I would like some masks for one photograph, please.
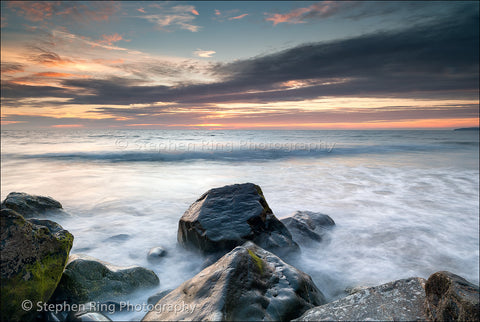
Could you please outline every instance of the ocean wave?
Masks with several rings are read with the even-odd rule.
[[[441,144],[450,145],[454,145],[471,146],[479,146],[479,142],[471,141],[443,141],[438,143],[440,143]]]
[[[323,146],[293,145],[289,146],[285,145],[281,148],[270,148],[267,146],[260,145],[254,148],[244,149],[238,149],[226,147],[225,146],[220,149],[204,149],[185,151],[159,150],[134,150],[112,151],[84,152],[65,152],[30,154],[23,154],[7,153],[3,154],[3,158],[8,159],[37,159],[67,161],[87,161],[110,162],[182,162],[203,160],[208,161],[231,162],[268,161],[296,158],[324,158],[340,156],[353,156],[365,154],[381,154],[427,152],[437,150],[450,150],[446,147],[423,145],[401,145],[343,146],[339,144],[332,144]]]

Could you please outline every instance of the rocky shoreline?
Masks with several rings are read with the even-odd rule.
[[[289,217],[280,220],[273,214],[259,186],[251,183],[226,186],[209,190],[196,200],[179,219],[177,239],[180,246],[204,256],[205,262],[199,273],[174,289],[152,294],[148,301],[150,311],[143,317],[143,321],[192,320],[342,321],[361,320],[388,320],[479,321],[479,287],[452,273],[443,271],[432,274],[427,280],[417,277],[399,280],[373,287],[355,289],[338,300],[328,303],[322,293],[322,285],[315,285],[311,277],[293,266],[303,246],[327,242],[336,223],[328,215],[307,211],[298,211]],[[57,216],[68,216],[59,202],[51,198],[11,192],[1,204],[1,321],[109,321],[108,313],[98,308],[105,307],[119,309],[121,299],[138,290],[154,288],[161,282],[153,271],[139,266],[119,267],[84,254],[70,254],[75,237],[52,220]],[[160,265],[166,250],[159,246],[145,251],[148,261]],[[50,305],[68,304],[69,310],[36,312],[35,303]],[[31,307],[25,306],[26,298],[30,301]],[[88,304],[94,301],[105,306]]]

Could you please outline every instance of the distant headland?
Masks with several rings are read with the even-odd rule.
[[[479,131],[480,129],[479,127],[468,127],[466,128],[459,128],[453,130],[455,131]]]

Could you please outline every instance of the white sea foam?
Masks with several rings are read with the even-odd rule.
[[[341,296],[345,287],[377,284],[412,276],[427,277],[435,271],[448,270],[478,284],[479,268],[479,198],[478,136],[450,131],[318,131],[222,131],[142,131],[29,133],[7,131],[2,133],[2,200],[11,190],[50,196],[60,201],[73,216],[56,220],[76,236],[72,253],[82,252],[120,266],[139,265],[153,269],[162,280],[158,290],[173,288],[200,271],[203,259],[178,247],[176,241],[178,220],[191,203],[208,189],[232,183],[253,182],[261,186],[269,204],[278,217],[284,217],[297,210],[317,211],[330,215],[337,223],[330,235],[330,242],[303,249],[302,260],[294,265],[311,275],[319,288],[331,299]],[[330,153],[319,148],[308,151],[297,148],[286,151],[267,145],[265,149],[240,149],[229,151],[147,151],[132,148],[120,150],[114,143],[119,139],[149,140],[157,147],[160,142],[196,142],[209,141],[225,144],[245,140],[290,146],[320,142],[336,143]],[[146,261],[149,248],[160,245],[167,249],[169,255],[157,265]],[[156,289],[131,295],[132,304],[144,302]],[[142,319],[142,313],[131,312],[126,315],[114,315],[113,319]],[[172,157],[167,161],[160,159],[166,155]]]

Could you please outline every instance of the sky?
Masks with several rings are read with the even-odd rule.
[[[479,125],[479,1],[165,1],[50,1],[33,2],[1,1],[1,129],[80,128],[95,129],[444,129]]]

